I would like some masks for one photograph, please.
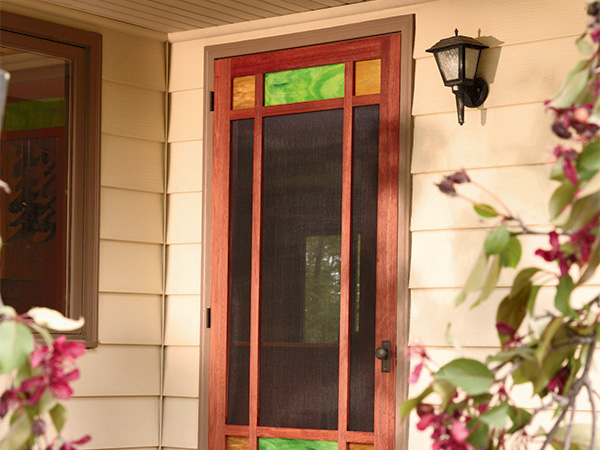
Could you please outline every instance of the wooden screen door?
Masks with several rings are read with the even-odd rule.
[[[215,60],[215,89],[212,230],[209,448],[213,450],[390,450],[394,447],[398,190],[400,34]],[[387,358],[376,359],[375,352],[388,340]]]

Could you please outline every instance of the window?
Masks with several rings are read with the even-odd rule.
[[[3,240],[0,267],[0,290],[4,302],[23,312],[34,306],[43,306],[55,309],[72,318],[84,317],[87,323],[82,330],[71,333],[70,337],[84,341],[90,346],[97,345],[97,323],[99,211],[101,35],[3,12],[0,35],[0,68],[10,73],[5,116],[1,134],[0,177],[10,185],[12,192],[0,197],[0,234]]]

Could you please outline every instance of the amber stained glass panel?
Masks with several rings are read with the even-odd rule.
[[[236,110],[241,109],[253,108],[255,105],[255,75],[249,75],[251,76],[237,77],[233,78],[232,95],[232,109]]]
[[[355,95],[375,94],[380,92],[381,76],[381,60],[379,59],[371,60],[361,61],[355,62]]]

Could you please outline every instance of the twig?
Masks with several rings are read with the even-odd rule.
[[[575,398],[572,405],[571,410],[571,414],[567,428],[565,436],[565,440],[563,448],[565,450],[569,450],[572,436],[572,429],[574,421],[576,410],[576,398]]]
[[[589,378],[586,379],[584,384],[586,388],[588,393],[588,397],[591,404],[592,414],[592,430],[590,446],[590,450],[595,450],[596,438],[596,420],[597,422],[596,413],[596,406],[592,387]]]
[[[556,420],[552,428],[548,434],[540,450],[544,450],[552,440],[564,418],[564,417],[569,409],[573,404],[577,395],[583,386],[587,378],[592,365],[592,364],[597,336],[594,331],[593,336],[594,340],[591,342],[585,364],[583,373],[581,378],[577,379],[569,391],[568,395],[569,401]]]

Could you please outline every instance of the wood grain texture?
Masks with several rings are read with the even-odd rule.
[[[72,385],[76,396],[94,397],[107,396],[158,396],[160,392],[159,372],[161,355],[160,346],[101,345],[95,349],[89,351],[78,362],[78,366],[81,372],[81,378]]]
[[[165,135],[164,127],[165,121],[165,108],[164,93],[157,90],[152,90],[110,81],[102,81],[102,132],[127,137],[163,142]]]
[[[101,138],[102,142],[101,159],[101,182],[103,186],[113,187],[159,193],[164,192],[164,151],[164,143],[124,137],[104,133]]]
[[[161,297],[157,295],[113,294],[104,293],[99,295],[99,340],[101,344],[134,344],[161,345]]]
[[[375,59],[373,60],[359,61],[355,63],[355,87],[354,91],[355,95],[363,95],[379,93],[381,85],[381,59]]]
[[[248,450],[249,446],[248,437],[228,436],[227,437],[227,450]]]
[[[100,292],[152,294],[162,294],[162,246],[157,244],[136,243],[102,240],[100,244],[100,257],[99,286]]]
[[[478,110],[468,108],[465,112],[465,123],[462,127],[457,124],[456,111],[439,114],[419,116],[415,117],[414,144],[412,164],[412,173],[452,170],[463,168],[494,167],[545,163],[549,161],[553,136],[550,127],[552,120],[551,115],[546,113],[542,102]]]
[[[166,91],[166,47],[165,42],[155,41],[125,33],[113,31],[104,31],[103,36],[103,79],[162,91]]]
[[[105,187],[101,189],[101,209],[100,238],[105,239],[162,244],[163,240],[163,194],[117,189]]]

